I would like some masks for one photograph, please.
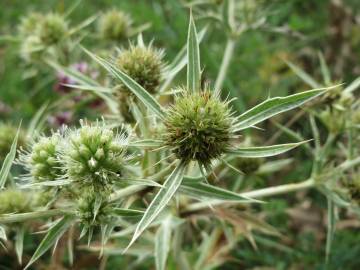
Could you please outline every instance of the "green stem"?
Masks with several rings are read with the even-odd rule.
[[[262,198],[277,195],[284,194],[313,187],[315,183],[314,179],[311,178],[299,183],[294,183],[288,184],[272,187],[246,192],[241,193],[238,195],[249,198],[254,199]],[[209,207],[209,205],[214,206],[226,203],[227,204],[233,204],[238,202],[214,200],[213,201],[209,201],[196,203],[192,204],[185,208],[185,212],[194,211],[200,210]]]

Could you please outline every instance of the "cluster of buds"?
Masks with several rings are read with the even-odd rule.
[[[27,192],[21,191],[17,189],[13,189],[12,188],[1,191],[0,192],[0,215],[4,214],[8,214],[21,213],[31,212],[34,206],[32,202],[32,196]]]
[[[132,21],[129,15],[121,11],[113,9],[101,15],[98,25],[98,29],[100,37],[106,40],[115,41],[117,42],[127,40],[131,33],[131,29]]]

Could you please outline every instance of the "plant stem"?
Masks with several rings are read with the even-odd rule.
[[[229,65],[232,58],[236,42],[235,38],[229,37],[227,41],[227,42],[223,57],[219,72],[215,83],[215,90],[218,91],[222,88],[225,77],[226,76]]]
[[[288,184],[272,187],[241,193],[239,195],[249,198],[254,199],[261,198],[288,193],[313,187],[315,183],[314,179],[311,178],[299,183],[294,183]],[[233,204],[238,202],[224,201],[218,200],[209,201],[196,203],[187,206],[184,210],[186,212],[190,212],[200,210],[209,207],[209,205],[214,206],[226,203],[227,204]]]

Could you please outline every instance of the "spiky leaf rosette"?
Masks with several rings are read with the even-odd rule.
[[[101,126],[99,123],[89,124],[85,122],[81,122],[81,128],[74,130],[69,130],[66,139],[62,152],[61,157],[64,163],[64,169],[68,178],[77,183],[82,187],[92,187],[96,190],[102,190],[110,188],[112,184],[125,174],[125,169],[128,159],[126,146],[127,140],[125,133],[118,134],[106,127],[104,123]]]
[[[30,152],[21,152],[19,159],[22,164],[24,164],[25,168],[29,171],[29,178],[34,182],[39,182],[56,180],[62,176],[61,164],[58,158],[58,153],[62,137],[58,133],[54,133],[49,137],[40,137],[37,142],[32,145]]]
[[[68,27],[67,22],[66,22],[64,17],[58,14],[48,14],[42,18],[44,19],[42,20],[41,20],[37,30],[38,31],[38,35],[40,39],[43,44],[49,46],[57,44],[67,35],[68,35]]]
[[[99,33],[102,38],[107,40],[116,41],[122,41],[127,39],[130,35],[131,26],[132,22],[128,14],[118,10],[113,9],[107,12],[102,15],[99,21],[98,28]]]
[[[226,151],[235,135],[232,130],[232,127],[234,119],[227,102],[221,101],[218,96],[207,90],[194,93],[188,93],[188,91],[183,91],[184,94],[176,98],[175,104],[168,109],[165,120],[166,131],[165,138],[166,143],[180,160],[187,162],[193,160],[197,161],[201,164],[206,166],[210,164],[212,159],[218,158]]]
[[[18,190],[14,189],[8,189],[0,192],[0,215],[5,214],[21,213],[30,212],[33,210],[32,198],[29,194],[28,192]]]
[[[97,196],[92,192],[84,192],[77,201],[77,208],[76,213],[80,220],[80,223],[86,227],[97,226],[104,224],[109,224],[113,219],[112,210],[111,205],[105,197],[101,196]]]

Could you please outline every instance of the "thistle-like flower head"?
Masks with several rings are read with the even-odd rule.
[[[53,13],[55,14],[49,14],[45,16],[44,17],[42,21],[41,19],[37,32],[38,30],[38,35],[40,39],[43,44],[49,46],[57,44],[68,34],[68,25],[63,16]]]
[[[54,133],[49,137],[41,136],[32,146],[30,152],[21,152],[19,159],[24,165],[29,172],[29,178],[35,182],[49,181],[58,179],[62,175],[61,164],[58,158],[58,153],[62,137],[58,133]]]
[[[3,214],[23,213],[27,212],[31,212],[33,208],[32,199],[28,192],[18,190],[14,189],[7,189],[0,192],[0,215]]]
[[[116,62],[117,67],[128,75],[150,93],[154,94],[156,91],[159,85],[163,75],[164,64],[163,61],[163,51],[155,49],[151,44],[146,47],[143,43],[138,45],[130,45],[130,48],[126,50],[120,50],[119,56],[117,57]]]
[[[85,227],[98,226],[102,224],[108,224],[113,220],[112,214],[112,210],[111,206],[107,200],[107,199],[101,196],[97,196],[92,192],[84,192],[81,196],[77,201],[77,208],[76,213],[80,220],[81,224],[85,226]]]
[[[232,130],[233,119],[232,114],[227,102],[221,101],[218,96],[207,90],[195,93],[188,93],[177,97],[174,105],[168,109],[165,120],[166,131],[165,138],[166,143],[172,150],[178,158],[186,162],[195,160],[204,165],[209,165],[212,159],[218,158],[226,151],[235,135]]]
[[[125,40],[129,37],[132,23],[131,19],[129,15],[121,11],[113,9],[107,12],[102,15],[99,21],[98,28],[101,37],[107,40],[116,41],[120,41]]]
[[[68,178],[76,182],[82,187],[90,186],[96,189],[103,189],[110,186],[114,181],[119,179],[125,172],[124,168],[127,163],[126,147],[127,139],[124,133],[118,134],[105,126],[105,124],[101,125],[97,122],[96,124],[88,124],[82,120],[80,129],[73,130],[69,130],[62,150],[61,158],[64,163],[64,170]]]

